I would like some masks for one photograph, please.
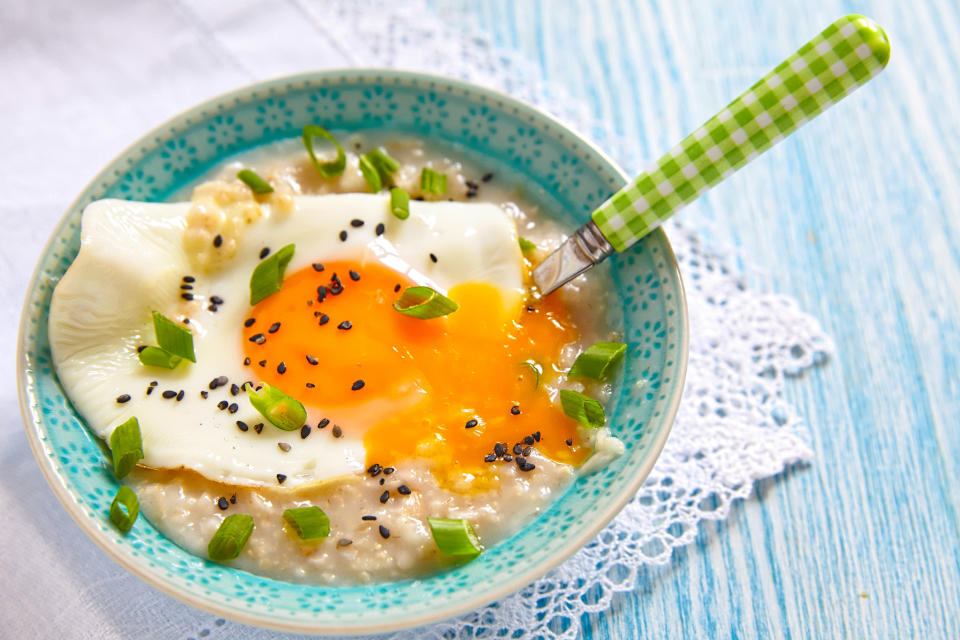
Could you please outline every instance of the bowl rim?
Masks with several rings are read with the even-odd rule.
[[[26,326],[29,322],[30,299],[38,284],[43,260],[37,262],[27,287],[18,327],[16,360],[18,397],[21,416],[31,449],[44,477],[62,506],[85,534],[114,561],[152,587],[187,605],[245,624],[284,632],[353,635],[385,633],[418,627],[446,620],[483,607],[510,595],[535,581],[577,553],[607,526],[635,495],[652,470],[672,429],[682,396],[689,359],[689,318],[685,287],[672,246],[664,234],[666,267],[676,278],[679,287],[677,321],[680,327],[679,355],[673,391],[659,420],[665,425],[648,446],[648,454],[623,492],[593,518],[589,526],[547,562],[511,575],[494,589],[477,596],[467,597],[446,609],[414,619],[384,622],[368,621],[364,626],[328,624],[318,627],[315,622],[297,619],[285,620],[263,617],[216,600],[184,592],[155,573],[127,560],[116,545],[110,544],[72,496],[64,480],[48,462],[46,447],[39,431],[40,417],[34,415],[27,389],[28,366],[25,347]],[[174,124],[194,114],[214,109],[218,103],[263,91],[267,92],[287,84],[345,75],[364,77],[388,76],[434,82],[475,94],[482,94],[530,113],[565,131],[610,166],[626,185],[631,178],[619,165],[585,135],[559,118],[535,106],[501,91],[455,78],[408,70],[372,67],[318,69],[317,70],[270,78],[215,95],[177,112],[128,145],[93,176],[59,218],[40,254],[47,255],[71,211],[77,208],[102,175],[132,151],[165,132]]]

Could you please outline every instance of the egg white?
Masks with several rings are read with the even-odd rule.
[[[379,261],[443,292],[463,282],[487,282],[498,288],[508,310],[520,306],[523,296],[523,267],[514,220],[496,205],[484,203],[410,202],[410,218],[401,221],[391,214],[387,195],[346,194],[296,197],[293,211],[280,216],[261,204],[265,215],[247,228],[235,258],[211,273],[196,273],[184,249],[183,236],[190,203],[143,203],[114,200],[94,201],[83,213],[80,252],[52,294],[49,333],[53,360],[61,385],[95,434],[107,440],[114,427],[132,416],[138,417],[143,441],[145,467],[192,469],[213,480],[244,486],[277,486],[277,474],[286,475],[285,488],[359,472],[365,467],[365,452],[359,430],[345,428],[342,439],[330,436],[332,424],[362,424],[391,409],[376,399],[357,407],[327,411],[322,407],[306,407],[313,434],[302,440],[298,431],[284,432],[267,423],[251,406],[244,392],[231,396],[230,384],[256,379],[256,371],[242,366],[242,326],[249,313],[249,279],[264,246],[275,250],[293,242],[297,249],[287,270],[290,274],[315,262],[339,260]],[[137,346],[155,344],[150,311],[191,317],[197,363],[183,363],[172,371],[141,365],[137,358]],[[195,275],[194,302],[180,300],[182,276]],[[262,434],[237,429],[238,419],[249,425],[265,422]],[[210,380],[226,375],[229,385],[209,391]],[[225,300],[215,313],[206,309],[212,294]],[[239,405],[236,413],[216,409],[221,399]],[[163,390],[182,391],[183,400],[162,399]],[[331,426],[322,431],[315,428],[321,417],[331,419]],[[145,390],[154,379],[159,384],[149,396]],[[115,402],[123,393],[132,396],[128,403]],[[378,237],[374,229],[382,223],[387,231]],[[291,445],[287,453],[277,446],[280,441]],[[364,220],[362,228],[350,226],[354,219]],[[346,242],[339,239],[341,229],[349,233]],[[200,390],[208,390],[208,399],[201,398]]]

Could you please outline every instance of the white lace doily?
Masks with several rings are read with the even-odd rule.
[[[667,563],[674,548],[694,541],[701,519],[725,519],[735,499],[748,497],[755,481],[782,471],[785,466],[812,457],[801,418],[781,395],[784,378],[814,365],[833,350],[832,342],[814,319],[800,310],[791,298],[748,290],[730,258],[707,247],[686,213],[682,220],[666,226],[687,288],[691,333],[689,364],[683,399],[673,430],[649,479],[631,502],[596,539],[567,562],[515,595],[467,615],[417,630],[416,638],[572,638],[579,634],[581,614],[606,610],[614,593],[635,589],[640,566]],[[564,91],[541,81],[534,65],[498,49],[483,34],[463,30],[440,18],[421,3],[331,1],[316,6],[297,0],[300,9],[342,54],[345,65],[397,67],[443,74],[498,89],[545,109],[587,135],[627,167],[637,166],[631,150]],[[252,638],[258,631],[218,619],[196,632],[195,637]],[[396,633],[387,638],[408,638],[410,633]]]

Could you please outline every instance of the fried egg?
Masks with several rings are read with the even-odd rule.
[[[498,206],[486,203],[411,202],[408,220],[391,215],[388,195],[354,194],[291,197],[287,202],[214,194],[195,203],[142,203],[102,199],[83,211],[80,253],[54,291],[50,308],[49,332],[53,361],[64,389],[93,432],[107,440],[113,428],[133,415],[139,419],[146,467],[194,470],[211,479],[235,485],[295,487],[360,472],[376,463],[386,468],[412,456],[429,460],[450,485],[485,477],[483,457],[498,442],[517,442],[536,435],[541,452],[560,462],[579,463],[587,450],[574,444],[578,430],[521,364],[527,361],[554,363],[563,346],[577,339],[577,330],[558,297],[532,308],[525,305],[525,267],[512,218]],[[197,363],[181,362],[173,371],[143,365],[136,358],[139,347],[155,344],[150,315],[155,309],[193,332]],[[281,431],[254,410],[243,389],[244,382],[272,384],[303,403],[309,415],[301,431]],[[428,285],[455,300],[461,308],[446,317],[422,321],[396,312],[391,305],[406,287]],[[251,307],[249,277],[260,261],[289,243],[296,247],[280,291]]]

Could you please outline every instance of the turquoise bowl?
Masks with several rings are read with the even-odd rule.
[[[600,267],[612,272],[619,308],[609,309],[611,319],[622,326],[629,348],[623,378],[607,407],[613,432],[626,444],[626,453],[603,469],[577,479],[570,489],[534,522],[467,565],[427,578],[349,588],[304,586],[260,577],[191,555],[173,543],[142,517],[127,535],[119,534],[107,517],[116,486],[96,438],[89,432],[62,390],[52,367],[47,332],[49,300],[53,288],[79,251],[81,210],[93,200],[110,197],[162,201],[227,157],[274,140],[298,136],[304,123],[315,122],[336,130],[399,132],[457,147],[499,175],[508,175],[527,190],[528,196],[572,231],[629,178],[609,158],[555,119],[508,96],[451,79],[389,70],[341,70],[306,74],[261,83],[216,98],[179,115],[133,144],[95,178],[68,210],[45,249],[32,280],[21,321],[18,361],[21,408],[32,449],[51,487],[75,521],[108,555],[155,587],[194,606],[241,622],[289,631],[337,634],[376,633],[422,625],[484,606],[526,586],[588,543],[634,495],[651,469],[667,437],[679,403],[686,368],[688,335],[685,299],[677,265],[666,236],[659,230]]]

